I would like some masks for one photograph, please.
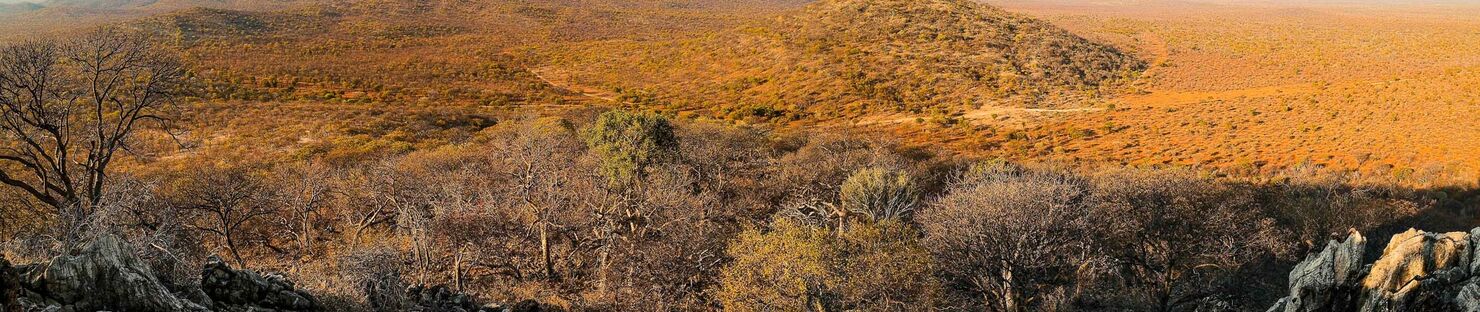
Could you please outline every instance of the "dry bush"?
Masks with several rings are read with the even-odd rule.
[[[944,307],[963,310],[995,310],[999,311],[1050,310],[1068,305],[1067,298],[1055,293],[1070,289],[1078,290],[1078,285],[1095,259],[1097,250],[1090,235],[1096,224],[1086,200],[1090,193],[1090,185],[1085,179],[1067,172],[1027,170],[1000,163],[974,166],[949,186],[949,191],[918,214],[917,220],[925,230],[924,246],[932,252],[950,299]]]
[[[1201,177],[1188,170],[1174,169],[1161,170],[1127,169],[1098,173],[1091,178],[1095,189],[1089,199],[1096,221],[1093,233],[1104,252],[1107,278],[1102,289],[1109,299],[1098,303],[1112,306],[1147,307],[1162,310],[1204,309],[1239,304],[1243,299],[1236,294],[1253,294],[1251,290],[1234,291],[1232,287],[1247,287],[1236,282],[1235,275],[1242,267],[1288,251],[1284,235],[1271,219],[1262,215],[1251,190]]]
[[[717,300],[728,311],[926,310],[933,305],[935,286],[930,274],[932,267],[930,255],[918,241],[918,232],[909,225],[895,220],[853,223],[838,229],[810,226],[781,217],[767,229],[749,229],[739,234],[726,253],[735,259],[721,272]]]
[[[1356,182],[1353,173],[1321,173],[1303,166],[1287,170],[1282,179],[1263,187],[1261,200],[1271,211],[1271,215],[1283,228],[1287,229],[1304,250],[1319,248],[1318,244],[1353,228],[1365,233],[1394,221],[1413,216],[1420,212],[1420,203],[1410,199],[1416,197],[1389,186]]]
[[[920,200],[920,190],[913,178],[906,172],[877,168],[865,168],[855,172],[841,184],[839,194],[840,208],[850,213],[855,213],[867,220],[881,220],[886,219],[907,220],[913,213]]]
[[[775,161],[775,188],[785,191],[786,197],[772,199],[774,203],[803,200],[818,200],[828,202],[837,202],[838,196],[837,189],[847,178],[857,170],[869,167],[890,168],[902,168],[907,165],[905,159],[889,149],[887,144],[839,135],[818,134],[803,138],[798,138],[784,144],[794,144],[794,147],[783,147],[783,151],[788,151]]]

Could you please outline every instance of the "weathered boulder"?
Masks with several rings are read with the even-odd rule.
[[[1289,277],[1290,296],[1276,304],[1270,311],[1303,312],[1347,310],[1352,300],[1351,296],[1359,278],[1366,241],[1364,237],[1355,231],[1350,231],[1348,237],[1342,242],[1331,240],[1320,253],[1310,255],[1291,271]]]
[[[222,311],[320,311],[322,306],[310,293],[296,288],[293,282],[280,275],[272,274],[263,275],[251,270],[235,270],[216,256],[209,258],[202,272],[201,288],[211,300],[215,309]]]
[[[1480,247],[1480,227],[1469,232],[1431,233],[1415,230],[1411,230],[1393,236],[1377,260],[1363,269],[1361,262],[1365,242],[1358,233],[1352,232],[1344,242],[1331,241],[1320,253],[1310,256],[1295,267],[1290,276],[1290,296],[1280,299],[1269,311],[1303,312],[1324,311],[1350,311],[1373,312],[1406,311],[1480,311],[1480,256],[1475,248]]]
[[[76,254],[59,256],[47,262],[23,270],[21,290],[17,290],[20,301],[37,309],[55,308],[64,311],[157,311],[164,312],[187,311],[207,311],[207,309],[192,302],[178,298],[159,281],[149,265],[135,255],[132,249],[115,236],[105,236],[96,240]]]
[[[1464,232],[1428,233],[1411,229],[1406,232],[1395,235],[1384,250],[1382,257],[1376,261],[1362,282],[1361,311],[1404,311],[1434,307],[1443,307],[1454,297],[1446,294],[1457,294],[1462,282],[1470,277],[1469,267],[1471,250],[1469,244],[1469,234]]]

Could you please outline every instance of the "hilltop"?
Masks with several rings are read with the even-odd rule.
[[[547,75],[581,88],[608,92],[628,103],[661,105],[676,111],[699,110],[719,117],[746,118],[824,119],[896,112],[930,112],[948,114],[985,106],[1047,107],[1062,106],[1116,92],[1118,83],[1130,80],[1146,67],[1144,62],[1116,48],[1084,39],[1051,24],[973,1],[959,0],[833,0],[817,2],[778,18],[691,38],[671,40],[617,40],[583,43],[546,49]]]

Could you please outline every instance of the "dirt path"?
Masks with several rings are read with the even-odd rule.
[[[1105,108],[1092,107],[1057,109],[1045,109],[991,106],[993,107],[984,107],[966,112],[959,117],[969,120],[977,120],[994,119],[1003,116],[1042,115],[1073,113],[1083,113],[1101,111]],[[857,125],[894,124],[913,122],[920,118],[928,118],[925,116],[921,116],[897,114],[864,117],[858,120]]]
[[[1232,99],[1243,97],[1261,97],[1281,95],[1303,94],[1315,92],[1319,90],[1313,83],[1298,83],[1292,84],[1219,91],[1184,91],[1156,90],[1143,94],[1123,96],[1114,100],[1114,102],[1136,106],[1164,107],[1169,106],[1196,103],[1209,100]]]
[[[581,88],[573,84],[555,81],[548,78],[547,74],[550,70],[547,68],[540,68],[538,69],[525,67],[525,70],[531,73],[538,79],[547,84],[556,88],[580,94],[590,98],[611,102],[619,102],[616,98],[607,94],[604,91]]]

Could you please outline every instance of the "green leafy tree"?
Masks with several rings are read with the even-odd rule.
[[[677,154],[678,143],[672,124],[664,117],[649,113],[635,113],[618,110],[602,113],[594,123],[582,131],[582,135],[589,149],[601,158],[601,171],[615,185],[630,185],[645,179],[647,169],[654,164],[670,158]]]

